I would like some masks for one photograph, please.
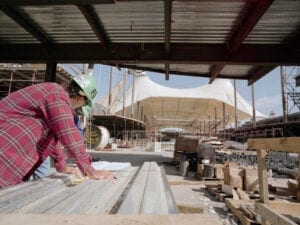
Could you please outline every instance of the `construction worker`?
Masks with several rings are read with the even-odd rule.
[[[104,179],[115,180],[111,172],[99,170],[92,168],[90,155],[86,153],[86,149],[81,136],[75,125],[72,110],[73,109],[87,105],[92,106],[92,103],[97,93],[96,88],[96,83],[92,76],[81,75],[73,78],[69,86],[66,91],[61,85],[54,83],[42,83],[26,87],[11,94],[0,101],[0,187],[4,187],[17,184],[22,182],[28,180],[33,173],[42,163],[49,156],[53,159],[56,170],[60,172],[80,175],[80,173],[93,179]],[[72,160],[78,166],[79,170],[70,166],[66,162],[66,156],[58,143],[60,142],[67,154]]]

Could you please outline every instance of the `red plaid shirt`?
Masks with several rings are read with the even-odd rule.
[[[92,175],[95,171],[91,165],[91,159],[88,153],[86,153],[85,146],[79,132],[74,123],[72,112],[70,106],[69,96],[60,85],[53,83],[43,83],[30,86],[15,92],[0,101],[0,187],[16,184],[26,180],[31,176],[33,172],[43,161],[49,154],[54,160],[56,169],[61,172],[66,167],[66,157],[62,150],[59,146],[58,141],[63,145],[68,155],[78,166],[84,175]]]

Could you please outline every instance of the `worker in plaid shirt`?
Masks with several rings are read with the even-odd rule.
[[[49,156],[53,159],[56,170],[60,172],[87,176],[93,179],[114,179],[112,173],[106,171],[96,170],[91,166],[91,157],[86,151],[83,140],[74,122],[72,111],[73,109],[87,105],[92,106],[92,103],[97,93],[95,80],[91,76],[83,75],[74,77],[67,90],[58,84],[54,83],[44,83],[32,85],[12,93],[0,101],[0,188],[19,183],[28,180],[33,173],[42,163]],[[61,144],[64,148],[66,153],[72,160],[78,166],[79,170],[66,164],[66,156],[61,147]]]

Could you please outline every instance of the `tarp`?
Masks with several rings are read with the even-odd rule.
[[[140,76],[135,78],[134,87],[134,98],[132,98],[132,85],[126,90],[125,101],[126,115],[130,116],[132,112],[131,104],[133,99],[134,107],[134,118],[142,120],[151,125],[161,127],[177,127],[186,128],[193,125],[210,121],[223,121],[224,115],[228,118],[229,122],[234,122],[235,110],[234,88],[230,80],[224,79],[216,79],[213,83],[193,88],[180,89],[163,86],[152,81],[146,76]],[[236,94],[237,104],[237,114],[238,120],[248,119],[252,117],[252,106],[238,93]],[[123,100],[120,99],[112,104],[111,109],[111,113],[122,114],[123,104]],[[97,102],[108,108],[106,96]],[[256,110],[256,117],[264,118],[265,116]]]

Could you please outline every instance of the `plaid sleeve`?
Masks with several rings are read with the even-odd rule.
[[[59,144],[57,144],[51,152],[50,155],[54,162],[55,167],[58,172],[63,172],[64,169],[67,165],[66,160],[67,158],[63,150],[63,146]]]
[[[44,112],[52,132],[55,137],[57,137],[60,142],[64,147],[68,155],[72,160],[73,162],[77,164],[82,173],[88,175],[92,175],[96,172],[91,165],[91,159],[90,155],[86,152],[84,143],[80,134],[74,123],[73,115],[70,106],[69,101],[69,97],[66,92],[62,89],[61,91],[57,91],[49,94],[45,99],[45,108]],[[62,155],[57,155],[57,168],[61,170],[64,165],[65,161]],[[53,150],[53,154],[59,153],[57,150]]]

